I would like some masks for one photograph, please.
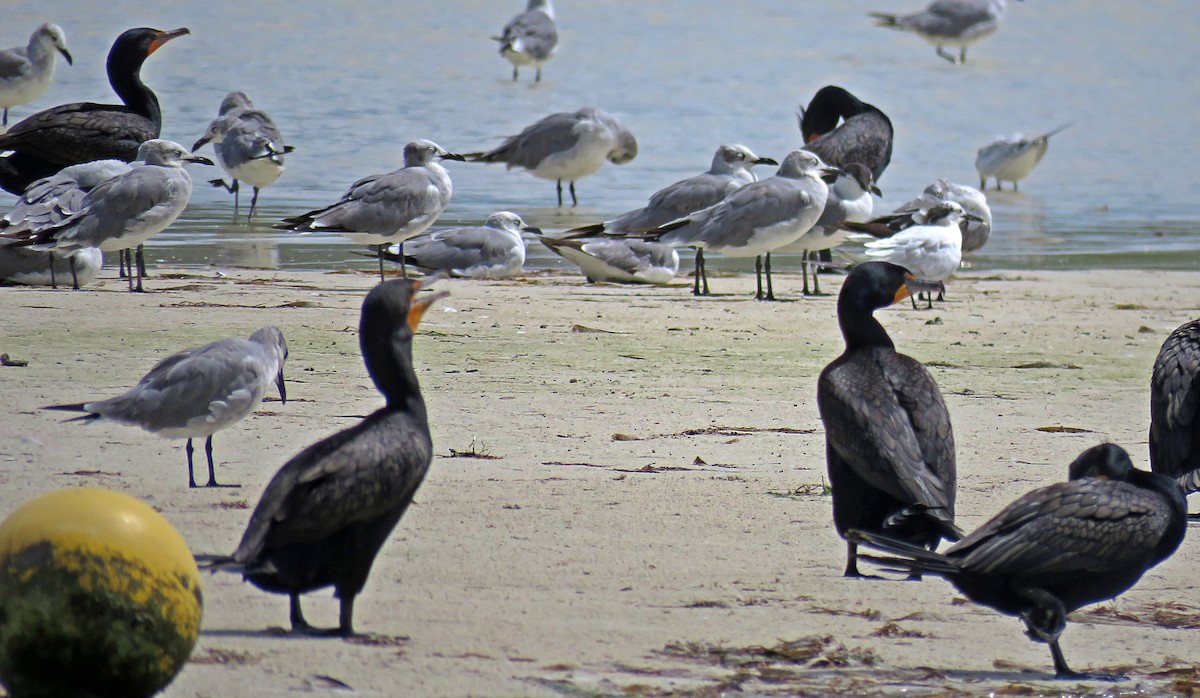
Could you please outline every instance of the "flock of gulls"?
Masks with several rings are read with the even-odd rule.
[[[594,106],[546,116],[489,151],[457,155],[426,139],[405,144],[401,169],[358,179],[336,201],[278,222],[280,230],[335,232],[373,248],[382,280],[363,301],[359,331],[363,361],[387,404],[360,423],[312,444],[283,465],[267,486],[234,553],[198,556],[208,569],[235,571],[263,590],[290,595],[291,628],[299,633],[353,635],[353,605],[376,555],[405,512],[433,458],[428,422],[410,348],[421,316],[443,293],[418,293],[440,274],[497,278],[521,272],[527,235],[579,266],[589,280],[661,284],[678,274],[680,247],[695,250],[694,294],[709,294],[704,254],[757,258],[759,300],[772,300],[771,253],[802,253],[805,295],[821,293],[815,269],[830,265],[829,251],[860,240],[867,261],[851,267],[836,302],[846,350],[819,374],[816,397],[825,428],[835,527],[847,542],[846,576],[861,576],[860,560],[918,578],[927,573],[947,578],[970,600],[1023,620],[1031,639],[1049,644],[1057,677],[1074,677],[1057,642],[1071,610],[1119,595],[1180,545],[1186,528],[1186,493],[1200,488],[1200,320],[1188,323],[1169,336],[1155,364],[1152,380],[1151,473],[1136,469],[1120,446],[1105,444],[1086,449],[1068,468],[1067,480],[1024,494],[971,534],[955,525],[955,447],[950,415],[934,378],[922,364],[898,352],[874,311],[921,292],[932,295],[989,236],[992,218],[982,191],[939,178],[894,212],[875,217],[871,201],[892,154],[893,125],[883,111],[836,85],[820,89],[798,115],[804,145],[776,161],[735,143],[717,146],[709,170],[655,191],[640,209],[551,236],[527,225],[517,213],[498,210],[479,226],[432,229],[453,195],[446,161],[500,163],[555,182],[560,207],[564,183],[574,205],[577,182],[605,164],[626,164],[638,155],[637,139],[618,118]],[[140,80],[141,65],[153,52],[189,31],[135,28],[118,36],[108,57],[108,77],[122,104],[69,103],[27,116],[0,137],[0,185],[20,198],[0,220],[0,270],[9,282],[86,285],[99,271],[103,251],[118,251],[130,290],[142,290],[141,243],[172,224],[188,204],[193,185],[185,163],[214,164],[194,152],[209,144],[227,177],[210,181],[237,196],[243,182],[252,188],[248,217],[254,216],[259,193],[283,175],[288,146],[272,119],[241,92],[230,92],[192,149],[158,138],[162,116],[157,96]],[[209,487],[217,487],[211,436],[251,414],[274,384],[286,400],[282,372],[289,351],[281,329],[268,325],[246,339],[227,338],[161,360],[127,393],[108,399],[50,408],[84,412],[78,419],[115,421],[186,442],[190,486],[195,487],[192,439],[206,437]],[[882,25],[918,34],[951,62],[965,63],[967,47],[996,30],[1005,10],[1005,0],[939,0],[909,16],[872,13]],[[56,53],[71,61],[62,29],[48,23],[35,30],[28,45],[0,53],[0,105],[7,110],[38,98],[52,79]],[[517,81],[520,67],[531,66],[538,81],[558,42],[551,1],[532,0],[495,38]],[[988,179],[1015,184],[1028,175],[1061,127],[1036,138],[1006,137],[980,149],[976,163],[983,190]],[[301,594],[332,585],[341,603],[340,624],[331,630],[310,627],[301,611]],[[385,262],[399,263],[404,278],[385,280]],[[753,168],[776,166],[774,174],[759,179]],[[409,266],[427,273],[423,280],[406,278]]]

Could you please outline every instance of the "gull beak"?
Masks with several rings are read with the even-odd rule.
[[[963,218],[968,221],[975,222],[984,222],[984,219],[982,217],[974,215],[975,214],[964,213]]]
[[[450,160],[462,162],[466,162],[466,157],[460,154],[452,153],[447,152],[442,154],[439,159],[444,160]]]
[[[528,233],[534,235],[541,236],[544,232],[539,228],[534,226],[526,225],[521,228],[522,233]]]
[[[73,65],[73,59],[69,51],[65,48],[59,48],[58,50],[62,55],[66,61],[69,65]]]
[[[828,184],[831,184],[835,182],[838,176],[845,173],[841,168],[830,166],[825,166],[819,169],[821,179]]]
[[[190,154],[183,158],[186,162],[190,162],[200,164],[211,166],[216,165],[213,161],[206,157],[192,154]]]
[[[778,166],[779,163],[775,159],[767,157],[759,157],[750,164],[755,165],[767,165]]]
[[[198,149],[206,144],[210,142],[211,138],[207,136],[202,137],[195,142],[190,150],[194,151]]]
[[[281,368],[275,380],[275,383],[279,392],[281,403],[286,404],[286,391],[283,372],[282,368]]]

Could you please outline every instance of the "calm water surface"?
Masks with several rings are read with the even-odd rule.
[[[717,144],[737,141],[778,159],[801,143],[794,111],[824,84],[839,84],[887,112],[896,127],[895,151],[875,210],[884,212],[913,196],[937,176],[975,185],[974,152],[998,133],[1039,133],[1071,120],[1076,125],[1054,138],[1044,160],[1017,192],[988,193],[996,223],[991,242],[973,261],[976,269],[1115,267],[1200,269],[1200,169],[1193,122],[1200,99],[1193,73],[1200,62],[1200,4],[1190,0],[1132,3],[1125,0],[1034,0],[1013,3],[999,32],[971,49],[967,66],[950,65],[914,36],[873,27],[866,10],[903,11],[921,6],[925,0],[754,0],[740,3],[694,0],[556,2],[560,31],[559,55],[543,69],[543,83],[514,82],[490,39],[525,0],[409,2],[231,1],[149,3],[117,0],[100,3],[49,0],[6,5],[2,45],[22,44],[38,22],[53,21],[64,26],[76,65],[60,63],[56,83],[36,105],[15,108],[14,117],[71,100],[115,101],[104,74],[104,59],[114,37],[130,26],[189,27],[193,34],[170,43],[148,60],[143,76],[164,105],[163,136],[189,146],[201,135],[226,91],[241,89],[274,117],[295,151],[281,180],[263,192],[254,225],[231,222],[232,197],[203,183],[224,173],[215,168],[189,167],[198,184],[190,206],[178,222],[146,246],[152,258],[185,265],[234,264],[319,269],[372,263],[340,236],[294,235],[269,229],[276,219],[333,202],[356,178],[397,168],[403,142],[426,137],[458,153],[486,149],[546,114],[595,104],[621,117],[640,140],[640,156],[625,167],[608,166],[578,183],[579,207],[556,209],[553,183],[501,167],[449,162],[455,197],[439,224],[479,223],[495,210],[513,210],[549,232],[594,222],[639,206],[660,187],[706,169]],[[558,260],[537,245],[530,247],[530,266],[555,265]]]

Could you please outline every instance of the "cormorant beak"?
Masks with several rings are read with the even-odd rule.
[[[778,166],[779,164],[777,160],[767,157],[760,157],[752,162],[752,165],[767,165]]]
[[[463,155],[455,153],[445,153],[440,156],[440,160],[450,160],[462,162],[466,162],[466,157]]]
[[[845,173],[841,168],[830,166],[826,166],[820,169],[820,178],[829,185],[835,182],[838,176]]]
[[[421,319],[430,306],[439,299],[450,295],[449,291],[440,291],[428,295],[419,299],[414,299],[411,303],[407,319],[410,329],[414,332],[416,331]],[[416,288],[420,288],[420,283],[417,281]]]
[[[906,274],[904,283],[900,285],[896,291],[892,301],[893,304],[903,300],[911,295],[911,290],[909,287],[909,281],[915,281],[915,277],[910,274]]]
[[[174,38],[190,34],[190,30],[185,27],[169,31],[159,31],[155,39],[151,42],[147,51],[147,55],[153,54],[157,50],[163,45]]]
[[[279,392],[281,403],[286,404],[286,391],[283,372],[282,368],[281,368],[275,380],[275,383]]]
[[[58,50],[64,58],[69,65],[73,65],[73,59],[70,53],[67,49],[63,48],[59,48]]]
[[[213,161],[206,157],[192,154],[182,159],[186,161],[210,166],[214,166],[216,164]]]

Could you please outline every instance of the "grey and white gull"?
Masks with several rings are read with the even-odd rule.
[[[490,214],[484,225],[430,230],[405,242],[403,256],[390,250],[385,253],[385,259],[410,264],[427,273],[443,272],[454,277],[499,278],[521,273],[526,257],[526,245],[521,233],[540,234],[540,230],[527,224],[518,214],[507,211]]]
[[[53,79],[57,55],[61,54],[69,65],[74,63],[67,46],[64,31],[56,24],[44,23],[33,32],[26,46],[18,46],[0,51],[0,105],[3,109],[1,124],[7,128],[9,108],[29,103],[35,100],[47,91]]]
[[[821,177],[838,172],[823,163],[816,154],[803,150],[794,150],[787,155],[774,176],[742,186],[717,204],[652,230],[650,239],[678,247],[702,247],[706,250],[732,257],[759,257],[795,241],[814,226],[823,212],[828,195],[828,187]],[[760,300],[774,300],[769,258],[766,267],[767,286],[764,292],[760,273],[756,297]],[[762,260],[756,260],[756,270],[760,269]]]
[[[1007,8],[1006,0],[935,0],[923,10],[907,14],[896,14],[872,12],[868,14],[878,20],[877,25],[912,32],[936,47],[937,55],[953,63],[965,64],[967,48],[973,44],[995,32],[1004,16]],[[959,54],[957,58],[944,50],[946,46],[959,47]]]
[[[93,282],[102,267],[103,254],[98,248],[85,248],[78,250],[66,257],[56,257],[52,252],[36,250],[12,244],[0,244],[0,284],[9,285],[48,286],[56,287],[59,278],[66,274],[72,275],[75,287],[79,288]]]
[[[853,162],[844,168],[830,187],[824,210],[817,222],[810,230],[793,242],[778,249],[777,253],[798,253],[802,255],[803,295],[822,295],[813,259],[813,253],[836,248],[848,239],[851,233],[843,227],[847,221],[864,221],[870,218],[873,211],[873,196],[882,196],[881,192],[875,184],[871,170],[861,163]],[[810,292],[808,280],[809,266],[813,266],[813,286]]]
[[[680,261],[677,250],[672,245],[635,239],[609,238],[592,239],[556,238],[543,236],[538,239],[551,251],[578,265],[589,283],[602,282],[666,284],[678,273]]]
[[[988,144],[978,150],[975,166],[980,178],[980,188],[985,190],[988,178],[995,178],[997,191],[1002,189],[1001,182],[1006,181],[1012,182],[1014,192],[1018,187],[1018,181],[1028,176],[1044,156],[1048,148],[1048,139],[1072,125],[1067,123],[1039,136],[1032,138],[1026,138],[1020,133],[998,137]]]
[[[212,453],[212,434],[245,419],[258,407],[273,382],[277,386],[281,401],[287,402],[282,369],[289,352],[282,331],[276,326],[265,326],[255,331],[248,339],[227,338],[176,353],[159,362],[126,393],[105,400],[74,404],[48,406],[44,409],[88,412],[68,421],[89,420],[112,421],[137,427],[169,439],[185,438],[189,473],[189,487],[197,487],[193,472],[193,438],[205,437],[209,479],[205,487],[234,486],[217,484]]]
[[[517,81],[519,66],[532,65],[535,70],[535,82],[541,82],[541,67],[552,58],[557,46],[558,38],[554,10],[550,0],[529,0],[526,10],[516,16],[505,25],[500,36],[491,37],[500,43],[499,53],[513,65],[513,81]]]
[[[448,172],[438,162],[442,160],[463,160],[464,156],[448,152],[432,141],[421,139],[406,143],[403,152],[403,168],[387,173],[371,175],[355,182],[337,202],[284,220],[273,228],[305,232],[339,232],[355,242],[374,246],[379,262],[380,278],[384,278],[384,247],[394,243],[400,243],[399,253],[403,255],[403,242],[426,231],[445,210],[451,200],[452,184]]]
[[[260,190],[278,180],[284,170],[284,155],[294,150],[293,146],[285,144],[281,133],[271,117],[261,110],[255,109],[247,96],[241,92],[230,92],[222,102],[220,114],[210,123],[202,137],[195,142],[191,150],[195,151],[211,141],[217,162],[232,180],[228,184],[221,178],[210,180],[212,186],[224,188],[235,196],[234,218],[238,213],[240,181],[252,185],[253,191],[247,221],[253,217]]]
[[[925,222],[905,229],[889,237],[869,240],[865,245],[867,255],[875,260],[888,262],[904,268],[916,278],[908,284],[911,290],[928,292],[938,288],[958,270],[962,255],[962,234],[960,224],[964,217],[963,207],[952,201],[946,201],[924,212]],[[931,295],[928,307],[932,307]]]
[[[504,163],[507,169],[522,167],[537,177],[556,181],[558,205],[563,206],[562,182],[568,182],[573,205],[577,205],[575,182],[594,173],[607,161],[622,166],[636,158],[638,148],[636,138],[617,118],[599,108],[586,107],[574,112],[563,112],[552,114],[525,128],[521,133],[509,137],[497,148],[487,152],[472,153],[465,156],[471,162]]]
[[[38,249],[68,252],[87,247],[96,247],[104,251],[125,251],[137,247],[137,280],[135,289],[131,264],[129,282],[130,290],[142,291],[142,243],[171,225],[188,205],[192,191],[191,177],[183,166],[186,161],[212,165],[209,159],[194,155],[178,143],[160,139],[152,139],[140,144],[137,158],[126,171],[104,180],[85,193],[68,215],[57,222],[29,230],[4,234],[19,239],[18,243]]]
[[[99,160],[66,167],[55,174],[32,183],[8,212],[0,218],[0,234],[9,239],[0,242],[5,258],[0,267],[31,280],[17,283],[57,286],[57,276],[64,262],[72,275],[73,287],[77,289],[91,281],[102,265],[102,252],[97,248],[82,248],[74,251],[57,253],[53,250],[32,250],[15,239],[56,225],[79,211],[87,193],[103,182],[132,169],[130,164],[120,160]],[[46,274],[35,273],[39,268]]]
[[[992,219],[986,196],[978,189],[939,178],[927,186],[919,196],[899,206],[890,213],[862,222],[849,219],[842,225],[850,231],[868,233],[877,238],[889,237],[904,229],[925,223],[927,211],[946,201],[953,201],[962,207],[964,215],[960,225],[962,233],[962,253],[966,255],[981,249],[990,238]]]
[[[758,180],[751,167],[761,164],[779,165],[776,160],[758,156],[746,146],[735,144],[722,144],[717,148],[708,171],[676,182],[660,190],[651,196],[646,206],[622,214],[611,220],[570,230],[571,237],[616,233],[621,234],[644,232],[718,203],[735,190]],[[592,249],[615,260],[624,259],[623,268],[633,259],[639,260],[639,264],[649,264],[655,278],[661,278],[669,267],[671,257],[662,249],[640,246],[636,250],[618,245],[593,245]],[[701,285],[707,293],[707,278],[700,278],[703,267],[703,248],[696,249],[696,268],[694,292],[699,296]],[[578,250],[561,246],[561,250],[550,247],[555,251],[565,255],[568,249],[580,259],[572,259],[578,263],[585,261]],[[676,260],[675,268],[665,280],[650,283],[664,283],[675,275],[678,265]],[[616,276],[627,273],[616,269]],[[584,273],[591,277],[586,268]]]

